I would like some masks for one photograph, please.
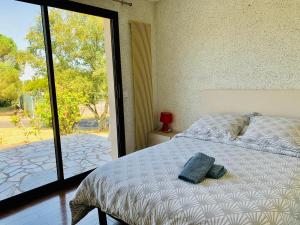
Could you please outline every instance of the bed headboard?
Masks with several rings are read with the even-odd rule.
[[[268,115],[284,116],[295,117],[300,117],[300,90],[204,90],[206,91],[201,91],[200,96],[201,114],[204,114],[218,112],[247,112],[256,111]]]
[[[175,112],[174,130],[182,130],[188,127],[202,115],[204,114],[215,113],[238,112],[238,113],[257,112],[267,115],[281,116],[296,117],[300,117],[300,90],[203,90],[194,95],[193,106],[190,106],[191,102],[187,103],[179,103],[183,105],[178,112]]]

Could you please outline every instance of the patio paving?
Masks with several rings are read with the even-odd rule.
[[[35,142],[23,146],[0,150],[0,200],[2,200],[15,195],[21,193],[57,180],[55,153],[53,140],[48,140],[46,141]],[[64,175],[66,178],[84,172],[102,165],[112,160],[111,153],[111,144],[105,137],[101,137],[93,134],[80,134],[76,135],[61,136],[63,161],[64,167]]]

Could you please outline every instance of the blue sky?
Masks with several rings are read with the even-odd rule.
[[[25,38],[28,31],[30,27],[34,24],[36,16],[40,15],[41,11],[40,6],[16,1],[12,0],[0,0],[0,33],[13,39],[16,43],[19,49],[25,50],[27,48],[28,44]],[[24,73],[21,76],[21,80],[31,80],[34,73],[32,68],[26,64]]]
[[[16,1],[12,0],[0,0],[0,33],[10,37],[14,39],[19,49],[26,49],[27,45],[27,41],[25,39],[27,33],[29,28],[34,24],[34,21],[37,15],[40,15],[40,6]]]

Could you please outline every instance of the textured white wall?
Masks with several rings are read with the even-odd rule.
[[[130,20],[134,20],[143,22],[151,24],[153,29],[152,36],[153,34],[152,50],[153,48],[153,79],[155,84],[157,83],[155,75],[155,41],[154,33],[155,35],[154,22],[154,3],[146,0],[129,0],[133,3],[133,7],[123,6],[118,3],[108,0],[75,0],[78,2],[95,6],[116,11],[119,13],[120,40],[121,54],[122,75],[123,85],[123,93],[129,97],[124,96],[124,111],[125,123],[126,143],[126,147],[127,153],[133,152],[135,145],[135,138],[134,105],[133,90],[132,67],[131,44],[131,39],[129,23]],[[154,99],[157,100],[156,93],[156,87],[155,85],[154,95]],[[157,104],[155,100],[154,106],[155,108]]]
[[[158,111],[169,110],[175,114],[175,121],[172,126],[180,131],[188,126],[185,118],[192,117],[194,112],[199,111],[201,106],[198,101],[200,90],[209,89],[300,89],[300,0],[190,0],[186,1],[178,0],[163,0],[156,4],[155,19],[156,23],[157,69],[158,101]]]

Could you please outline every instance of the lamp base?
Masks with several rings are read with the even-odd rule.
[[[169,126],[169,125],[164,123],[160,131],[166,133],[172,132],[172,130]]]

